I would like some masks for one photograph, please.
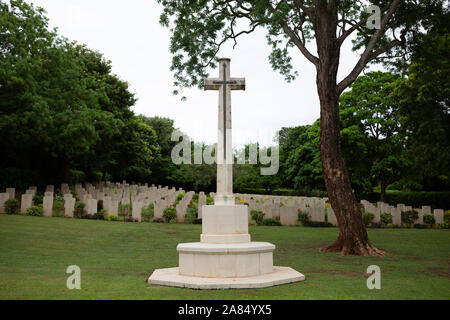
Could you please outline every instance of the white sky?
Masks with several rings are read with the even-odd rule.
[[[103,53],[106,59],[112,60],[113,72],[130,84],[130,89],[136,96],[138,100],[133,109],[136,114],[167,117],[175,120],[175,126],[198,142],[214,143],[217,139],[218,95],[216,91],[203,91],[196,88],[183,91],[188,101],[180,101],[180,96],[173,96],[173,75],[170,71],[171,57],[169,50],[170,32],[159,25],[159,18],[162,8],[155,0],[146,1],[140,0],[26,0],[47,10],[51,27],[58,27],[59,33],[71,40],[75,40]],[[233,147],[239,147],[248,142],[258,142],[263,145],[271,145],[276,132],[282,127],[296,126],[313,123],[319,116],[320,112],[315,80],[315,70],[312,64],[304,58],[298,50],[293,50],[293,64],[300,74],[298,79],[290,83],[285,82],[282,76],[272,70],[268,62],[269,48],[266,44],[264,29],[260,30],[250,35],[242,37],[233,51],[231,44],[220,52],[219,57],[231,57],[231,77],[246,77],[246,91],[233,91],[232,99]],[[351,43],[349,38],[341,51],[340,79],[353,68],[359,55],[351,51]],[[215,78],[219,71],[213,70],[210,75]]]

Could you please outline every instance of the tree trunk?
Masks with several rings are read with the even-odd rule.
[[[319,57],[316,80],[321,109],[321,120],[320,143],[321,158],[325,184],[328,193],[328,197],[336,216],[339,227],[339,237],[334,243],[321,249],[322,252],[339,252],[343,255],[351,254],[367,256],[384,256],[384,252],[374,247],[369,241],[365,226],[363,222],[360,205],[353,194],[349,176],[341,150],[339,110],[339,97],[337,89],[337,75],[340,53],[340,46],[336,37],[337,15],[335,8],[331,8],[324,4],[319,10],[316,19],[316,40]]]
[[[386,194],[386,182],[384,178],[385,177],[381,177],[381,184],[380,182],[381,187],[381,191],[380,200],[381,202],[385,202]]]

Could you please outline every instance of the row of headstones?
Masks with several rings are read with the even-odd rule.
[[[97,204],[99,200],[103,200],[103,207],[107,213],[118,216],[119,204],[132,204],[132,215],[135,220],[140,221],[142,208],[152,203],[154,204],[154,218],[162,218],[164,209],[173,204],[179,193],[185,193],[180,187],[178,191],[174,188],[170,189],[167,187],[142,185],[130,185],[125,182],[117,183],[106,182],[94,185],[86,183],[84,189],[81,184],[75,185],[75,191],[80,200],[87,204],[87,214],[93,214],[97,213]],[[328,198],[304,197],[270,196],[246,194],[235,194],[243,201],[249,205],[249,217],[252,210],[262,210],[265,214],[265,218],[272,218],[279,219],[282,225],[298,225],[298,212],[307,212],[312,221],[325,221],[325,213],[327,217],[327,221],[334,225],[338,225],[333,209],[326,203]],[[380,214],[388,212],[393,216],[393,225],[401,225],[401,212],[412,210],[412,207],[399,204],[395,207],[380,201],[374,205],[362,199],[365,211],[374,214],[374,222],[380,222]],[[61,184],[61,190],[64,200],[65,216],[73,217],[75,200],[67,184]],[[54,186],[49,184],[46,189],[43,200],[43,208],[44,216],[52,216]],[[192,191],[187,193],[177,206],[177,221],[183,222],[187,207],[194,193]],[[33,198],[37,191],[37,187],[31,187],[22,195],[21,208],[23,214],[33,203]],[[7,188],[6,193],[0,193],[0,212],[4,212],[4,202],[15,196],[15,188]],[[431,213],[431,206],[424,206],[419,209],[414,208],[419,214],[418,223],[423,223],[423,216]],[[200,191],[198,203],[198,217],[202,219],[202,206],[206,204],[206,194]],[[442,223],[444,218],[444,210],[436,208],[433,212],[436,223]],[[215,192],[209,195],[214,198]]]
[[[265,218],[272,218],[279,219],[282,225],[298,225],[298,212],[304,212],[309,214],[311,221],[325,221],[325,214],[327,217],[327,221],[336,226],[338,225],[337,220],[332,207],[327,204],[328,198],[304,197],[268,196],[248,194],[235,194],[249,205],[249,213],[253,210],[258,210],[262,211],[266,214]],[[381,202],[376,205],[362,199],[361,203],[364,207],[365,211],[374,215],[373,222],[381,222],[381,213],[391,213],[393,225],[401,225],[401,213],[407,211],[414,210],[418,212],[418,219],[416,223],[423,224],[423,215],[434,214],[436,225],[444,222],[444,209],[434,209],[432,213],[431,206],[422,206],[422,208],[415,208],[401,204],[394,206]]]
[[[133,220],[142,222],[142,209],[150,204],[154,203],[154,217],[162,217],[162,211],[157,209],[158,204],[164,203],[164,208],[174,203],[179,193],[185,193],[181,188],[177,191],[174,187],[172,188],[152,185],[150,188],[148,184],[142,185],[128,185],[125,181],[121,184],[108,182],[95,186],[90,184],[86,184],[84,189],[81,185],[75,185],[75,190],[81,201],[86,200],[88,214],[91,214],[91,208],[96,207],[98,199],[103,201],[103,208],[109,214],[118,216],[118,212],[119,202],[122,205],[131,205],[130,209]],[[177,211],[184,212],[183,219],[188,205],[193,196],[194,192],[189,192],[177,206]]]
[[[436,225],[444,222],[444,209],[434,209],[432,213],[431,206],[422,206],[422,208],[414,208],[411,206],[407,206],[403,204],[397,204],[397,206],[392,206],[386,203],[381,202],[377,202],[377,206],[367,201],[363,200],[362,199],[361,203],[364,207],[365,211],[374,215],[373,222],[381,222],[381,214],[386,213],[390,213],[392,216],[392,225],[401,225],[401,213],[413,210],[418,212],[418,218],[416,223],[422,224],[424,223],[423,219],[424,215],[434,215]]]
[[[327,220],[334,225],[337,225],[337,220],[333,210],[330,206],[326,204],[328,198],[306,197],[271,196],[249,194],[234,194],[249,206],[249,216],[253,210],[261,211],[265,214],[264,218],[271,218],[279,220],[281,224],[287,226],[298,225],[298,216],[300,212],[306,213],[310,216],[310,220],[317,221],[325,221],[325,214],[327,214]]]
[[[181,188],[177,192],[175,188],[170,189],[167,187],[162,188],[161,186],[156,187],[153,185],[149,188],[147,184],[143,186],[137,185],[132,185],[106,182],[101,184],[94,185],[86,183],[84,189],[81,184],[75,185],[75,192],[82,202],[86,203],[86,212],[91,215],[96,213],[99,199],[103,201],[103,207],[108,214],[118,216],[119,208],[119,201],[122,205],[131,204],[133,218],[138,221],[142,220],[141,216],[142,208],[162,198],[173,203],[179,193],[184,192]],[[76,201],[67,184],[62,184],[60,190],[63,195],[65,216],[70,217],[74,216],[75,205]],[[52,216],[54,195],[54,186],[47,186],[43,199],[43,216]],[[33,205],[33,198],[37,192],[37,187],[34,186],[27,189],[21,197],[21,205],[20,212],[25,213],[27,209]],[[0,193],[0,212],[4,212],[4,202],[11,198],[15,197],[15,188],[7,188],[7,193]],[[185,200],[181,202],[180,211],[185,211],[188,204],[194,193],[190,192],[188,197],[189,201]]]

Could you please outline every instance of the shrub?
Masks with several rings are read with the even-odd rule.
[[[118,215],[121,216],[129,216],[131,211],[131,205],[130,203],[126,204],[119,203],[119,211]]]
[[[83,202],[77,202],[75,206],[74,213],[74,217],[77,218],[83,218],[86,214],[86,209],[85,211],[86,204]]]
[[[202,224],[202,219],[200,218],[196,218],[198,219],[194,219],[192,223],[195,224]]]
[[[323,221],[309,221],[309,222],[305,224],[305,226],[310,227],[333,227],[333,225],[331,223]]]
[[[142,209],[142,220],[148,222],[152,221],[152,220],[154,216],[154,204],[152,203]]]
[[[69,173],[69,184],[73,185],[77,183],[82,183],[86,181],[86,176],[84,172],[83,171],[75,170],[70,170]]]
[[[450,224],[446,222],[439,224],[439,228],[442,229],[450,229]]]
[[[97,220],[104,220],[105,218],[106,211],[104,210],[100,210],[100,211],[92,215],[88,215],[90,219]]]
[[[4,204],[4,208],[7,214],[11,214],[10,215],[19,213],[19,201],[16,199],[8,199]]]
[[[362,213],[363,221],[366,227],[370,226],[371,225],[374,218],[374,215],[371,213],[369,213],[363,210]]]
[[[42,216],[43,212],[43,211],[42,207],[38,206],[32,206],[28,208],[27,207],[25,214],[28,216]]]
[[[409,226],[413,225],[416,220],[418,219],[418,212],[414,210],[409,210],[411,211],[406,211],[401,213],[401,222]]]
[[[193,221],[197,218],[198,212],[198,208],[196,205],[192,204],[190,204],[187,209],[186,212],[185,219],[185,223],[193,223]]]
[[[424,224],[431,226],[435,224],[435,218],[433,214],[426,214],[428,215],[424,215],[423,218]]]
[[[450,210],[446,210],[444,213],[444,223],[446,223],[450,224]]]
[[[175,206],[184,198],[185,194],[186,193],[179,193],[176,198],[173,205]]]
[[[263,219],[262,224],[264,226],[281,226],[280,220],[279,222],[278,220],[271,218],[266,218],[268,219]]]
[[[170,223],[175,220],[176,220],[177,215],[176,210],[176,208],[172,206],[170,206],[165,209],[164,209],[163,213],[163,217],[165,222]]]
[[[34,205],[36,205],[43,204],[43,197],[45,197],[41,194],[37,194],[33,197],[33,201]]]
[[[251,213],[251,218],[255,221],[257,225],[261,225],[265,215],[262,211],[258,210],[252,210]]]
[[[52,216],[57,217],[63,217],[65,216],[64,209],[64,201],[60,198],[62,197],[56,197],[54,201],[53,200],[53,205]]]
[[[120,218],[112,214],[109,214],[107,220],[110,221],[120,221]]]
[[[387,212],[386,213],[382,213],[380,216],[380,218],[381,222],[382,222],[386,225],[390,224],[391,222],[392,224],[392,214],[391,214]]]
[[[164,221],[164,219],[162,218],[154,218],[152,221],[152,222],[157,223],[163,223]]]
[[[194,201],[198,201],[199,197],[199,194],[195,194],[192,196],[192,200]]]
[[[206,198],[206,204],[208,205],[212,205],[214,204],[214,200],[211,196],[207,195]]]
[[[308,224],[311,220],[311,216],[306,212],[304,212],[299,209],[298,212],[298,220],[304,225]]]
[[[421,229],[426,229],[427,227],[427,225],[425,224],[414,224],[414,228]]]

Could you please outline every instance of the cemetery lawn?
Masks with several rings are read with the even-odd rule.
[[[19,216],[10,216],[2,214],[0,220],[0,299],[244,299],[450,299],[450,234],[448,230],[391,229],[368,229],[369,237],[377,247],[387,251],[388,255],[383,258],[348,256],[343,257],[336,253],[321,254],[317,249],[336,240],[338,228],[274,227],[249,227],[253,241],[266,241],[275,244],[274,265],[289,266],[306,275],[306,281],[263,289],[227,290],[196,290],[148,285],[146,281],[154,269],[178,266],[176,245],[181,242],[198,242],[202,225],[109,222],[105,221]],[[378,265],[381,269],[381,290],[368,290],[366,286],[366,270],[369,265]],[[66,285],[68,265],[78,265],[81,269],[81,290],[67,290]]]

